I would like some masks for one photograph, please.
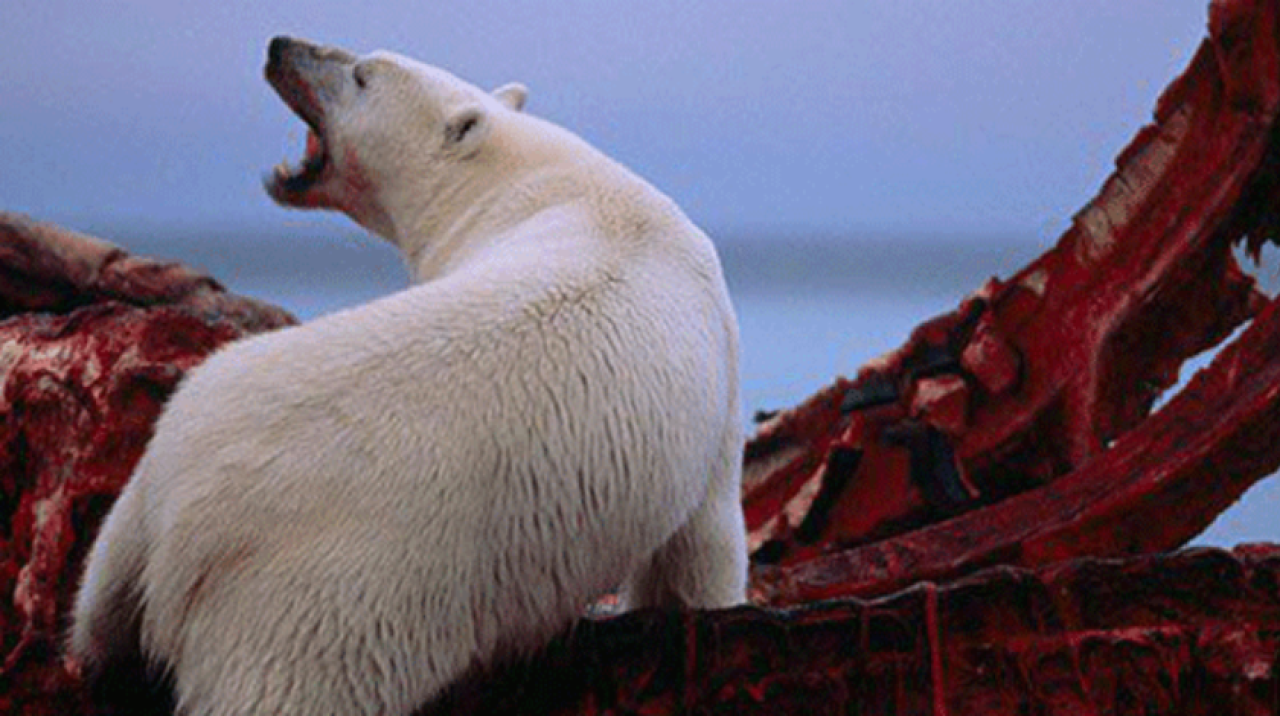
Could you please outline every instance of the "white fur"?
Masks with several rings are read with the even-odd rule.
[[[75,608],[70,650],[91,672],[134,648],[173,673],[182,714],[403,714],[429,701],[472,665],[537,648],[605,591],[623,585],[628,606],[724,607],[744,599],[746,557],[739,497],[740,435],[736,325],[716,256],[708,239],[662,194],[573,135],[521,111],[525,90],[511,85],[491,96],[443,72],[387,52],[359,59],[372,72],[363,95],[344,83],[326,108],[326,141],[339,176],[357,189],[321,185],[322,205],[342,208],[401,248],[418,285],[373,303],[225,347],[187,376],[157,424],[155,436],[93,546]],[[468,112],[478,119],[465,136],[450,133],[450,122]]]

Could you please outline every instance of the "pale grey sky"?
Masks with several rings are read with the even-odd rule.
[[[699,222],[718,231],[801,229],[835,232],[885,228],[1020,232],[1053,237],[1103,180],[1117,151],[1148,117],[1159,90],[1183,67],[1205,31],[1206,0],[1073,0],[1069,4],[1022,0],[767,1],[607,0],[424,2],[172,0],[6,0],[0,17],[0,207],[83,227],[115,223],[245,224],[266,229],[306,218],[274,208],[260,189],[260,174],[283,157],[300,157],[303,130],[260,78],[266,42],[275,33],[295,34],[362,50],[386,47],[435,63],[484,86],[520,79],[532,89],[530,110],[573,128],[665,189]]]

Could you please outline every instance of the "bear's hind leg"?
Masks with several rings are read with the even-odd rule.
[[[208,716],[251,714],[356,716],[365,714],[404,715],[414,713],[466,670],[474,658],[475,650],[467,593],[460,588],[435,593],[414,587],[422,581],[404,567],[394,569],[368,550],[352,547],[365,561],[343,560],[323,542],[310,542],[307,549],[277,555],[274,560],[245,568],[243,573],[210,589],[184,623],[184,653],[173,662],[179,714]]]

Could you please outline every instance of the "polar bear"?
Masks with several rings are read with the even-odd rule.
[[[270,42],[266,79],[311,129],[301,165],[279,167],[265,184],[281,205],[339,209],[401,250],[415,281],[411,288],[366,305],[224,347],[186,377],[158,421],[153,438],[93,545],[73,613],[69,656],[92,677],[121,659],[140,658],[168,674],[183,714],[409,714],[470,668],[537,648],[572,622],[592,599],[620,586],[626,607],[726,607],[744,601],[746,554],[739,494],[741,442],[736,322],[713,245],[667,197],[568,131],[521,111],[527,92],[517,84],[486,93],[441,70],[386,51],[362,56],[285,37]]]

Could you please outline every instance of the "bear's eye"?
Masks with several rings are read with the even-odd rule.
[[[357,86],[361,89],[365,89],[368,84],[370,72],[367,64],[356,64],[353,69],[353,78]]]

